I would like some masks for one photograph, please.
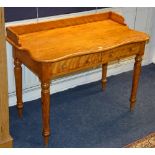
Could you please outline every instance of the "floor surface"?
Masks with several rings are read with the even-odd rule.
[[[49,147],[60,148],[64,147],[69,148],[73,147],[77,148],[81,147],[92,148],[122,147],[154,131],[155,131],[155,65],[152,64],[144,67],[143,66],[137,98],[137,103],[134,112],[129,112],[129,102],[132,80],[132,72],[127,72],[116,76],[112,76],[108,78],[107,88],[105,92],[102,91],[100,81],[81,86],[62,92],[51,95],[51,124],[52,132],[49,143]],[[44,147],[41,132],[42,121],[41,116],[41,100],[39,99],[34,101],[24,103],[24,115],[23,119],[19,119],[17,114],[16,107],[10,107],[10,126],[11,134],[14,139],[14,147]]]

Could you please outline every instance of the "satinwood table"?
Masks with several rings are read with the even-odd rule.
[[[50,81],[54,78],[75,72],[102,65],[102,88],[105,89],[107,80],[106,81],[107,66],[109,62],[135,55],[135,60],[132,89],[130,100],[130,110],[133,111],[135,104],[139,78],[140,77],[142,57],[144,54],[145,45],[149,38],[147,34],[130,29],[124,22],[124,18],[119,14],[112,12],[103,12],[105,13],[100,13],[75,17],[50,21],[34,23],[25,25],[10,26],[6,28],[7,34],[7,40],[12,44],[13,48],[14,68],[16,86],[17,106],[19,115],[21,118],[23,109],[22,92],[22,71],[21,64],[23,64],[29,68],[35,75],[37,75],[41,83],[42,118],[43,124],[43,135],[45,144],[48,144],[50,133]]]

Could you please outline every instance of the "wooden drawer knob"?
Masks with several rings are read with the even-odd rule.
[[[111,59],[113,57],[113,53],[110,53],[109,56]]]
[[[128,50],[133,51],[136,49],[134,47],[129,47],[131,48]]]
[[[63,69],[67,68],[67,65],[66,64],[62,64],[61,68]]]
[[[87,58],[86,63],[90,63],[91,61],[92,60],[88,59]]]

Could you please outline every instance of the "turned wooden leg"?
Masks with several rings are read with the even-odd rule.
[[[22,93],[22,70],[21,63],[16,57],[14,60],[14,66],[15,64],[14,68],[15,80],[16,90],[17,104],[18,113],[19,117],[22,117],[23,108]]]
[[[101,80],[102,84],[102,89],[105,90],[107,82],[107,76],[106,78],[107,74],[107,64],[102,64],[102,82]]]
[[[130,111],[133,111],[135,106],[136,101],[136,97],[138,86],[140,76],[141,70],[142,55],[137,55],[135,59],[134,70],[133,77],[132,88],[130,100]]]
[[[41,92],[42,108],[42,114],[43,128],[44,144],[47,145],[48,145],[48,142],[50,134],[50,82],[41,82]]]

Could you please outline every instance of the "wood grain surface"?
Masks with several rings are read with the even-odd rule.
[[[20,48],[24,49],[30,55],[33,60],[43,62],[52,62],[78,55],[98,52],[108,50],[125,44],[148,40],[149,39],[147,35],[141,32],[138,32],[130,29],[126,26],[117,22],[113,20],[115,16],[111,18],[106,19],[108,15],[108,13],[96,14],[96,16],[93,15],[94,21],[88,16],[81,17],[73,19],[71,23],[69,23],[70,19],[65,20],[61,21],[62,27],[58,24],[59,28],[53,28],[45,30],[47,24],[49,26],[50,22],[22,26],[12,27],[8,28],[8,32],[15,31]],[[44,27],[44,30],[38,31],[38,26]],[[31,26],[31,30],[27,28]],[[8,33],[8,41],[10,37]],[[68,22],[70,25],[66,26]],[[79,24],[78,21],[82,21]],[[57,25],[52,24],[56,27]]]

